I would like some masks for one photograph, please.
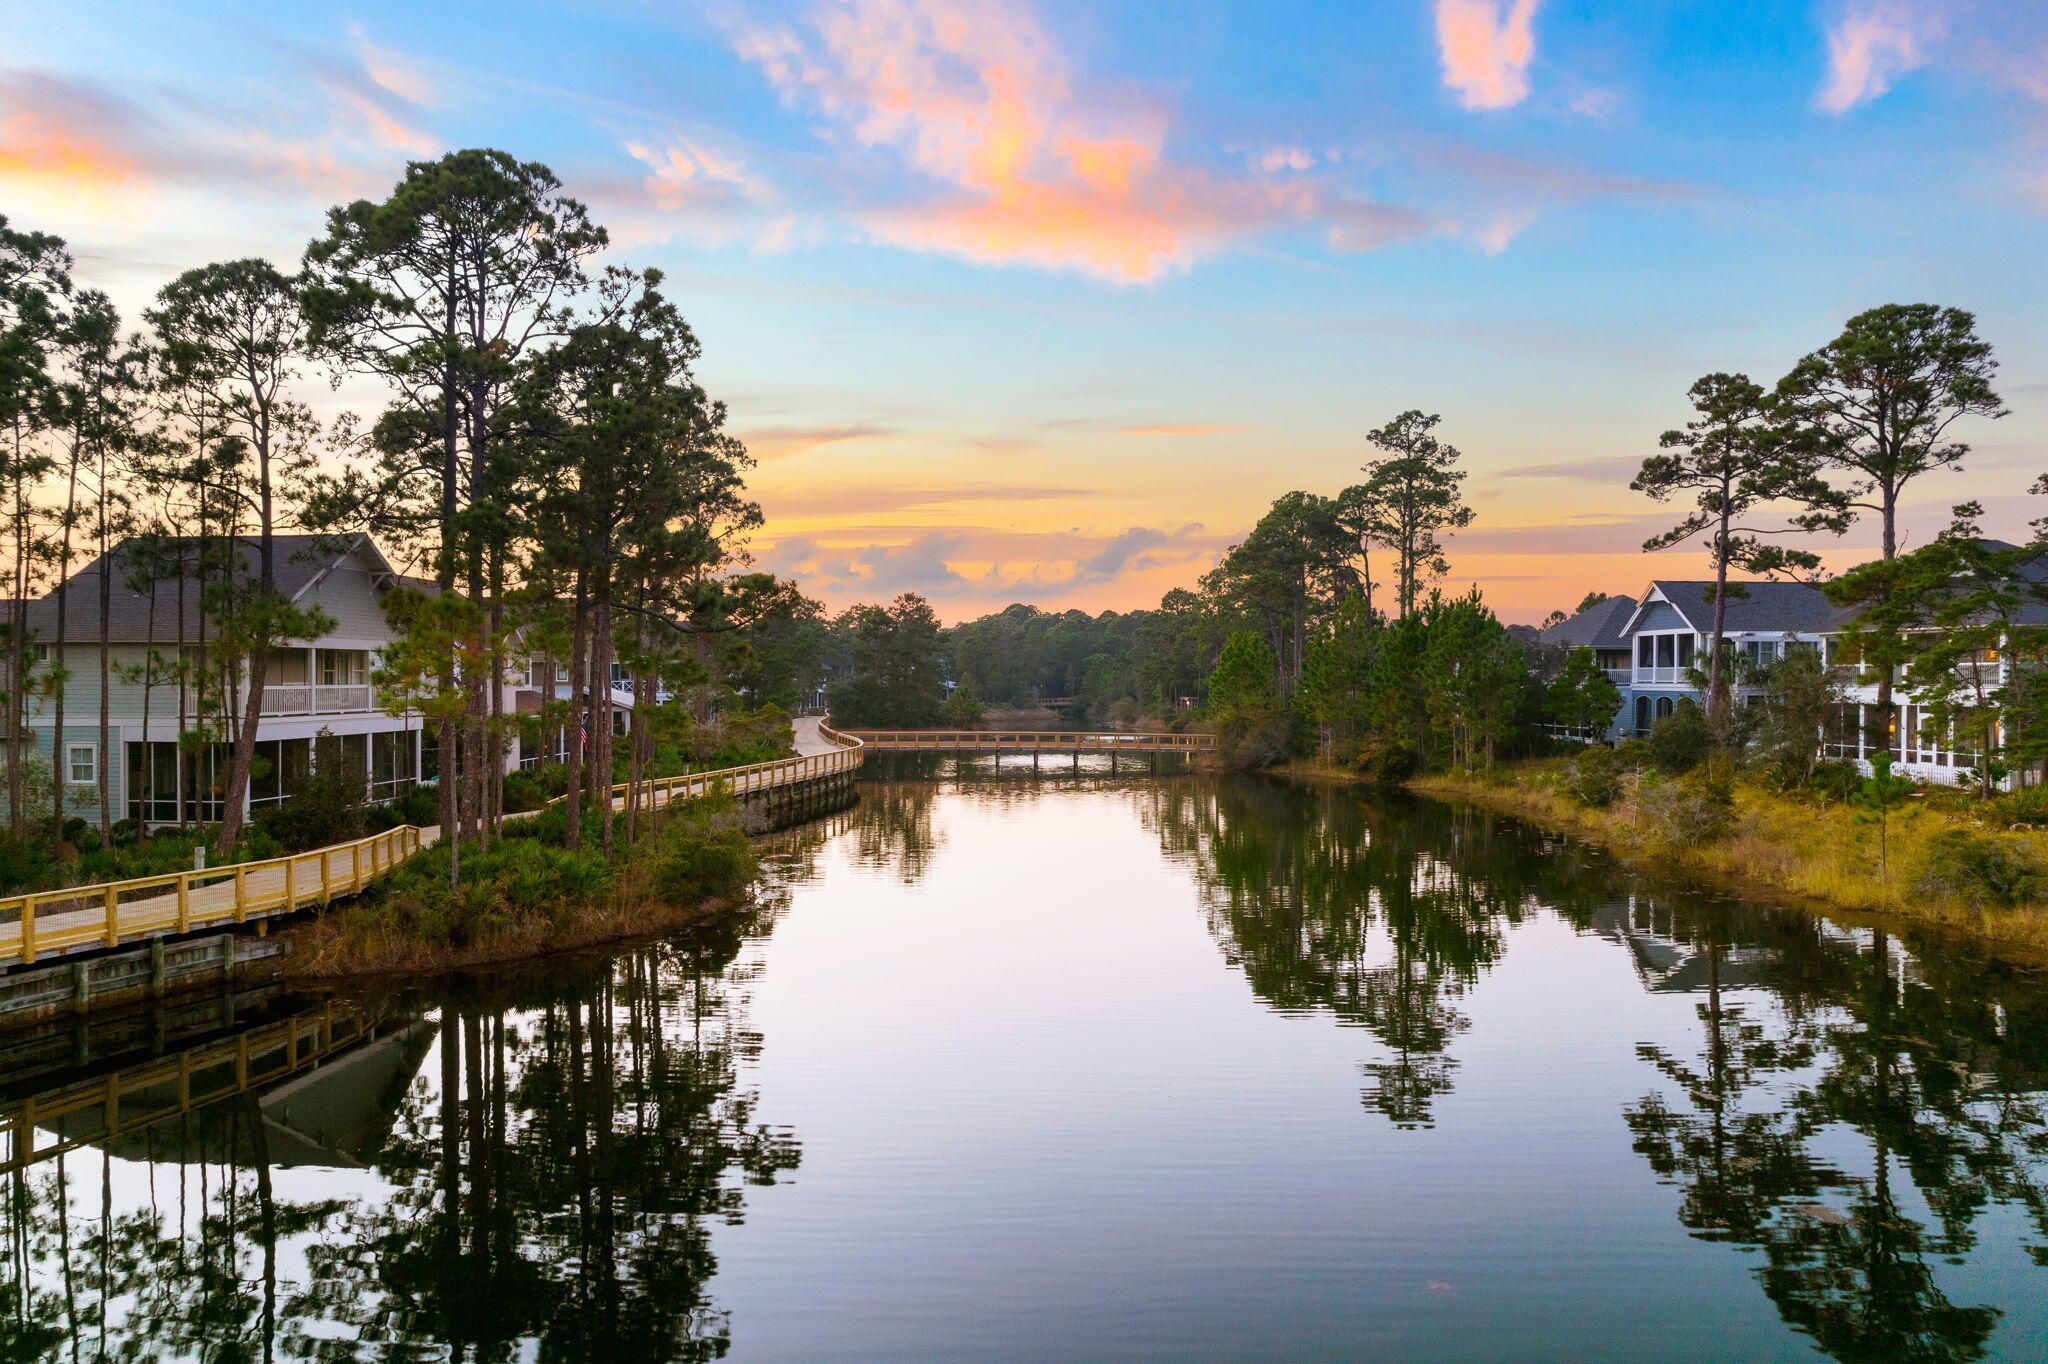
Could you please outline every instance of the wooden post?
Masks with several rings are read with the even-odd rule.
[[[182,934],[190,930],[190,873],[180,873],[177,885],[177,931]]]
[[[361,862],[362,848],[360,842],[351,845],[352,865],[351,890],[360,891],[363,886],[363,872]]]
[[[296,887],[295,882],[296,856],[287,856],[284,862],[284,911],[289,912],[296,907]]]
[[[320,852],[320,874],[322,902],[323,906],[331,904],[332,895],[331,876],[331,849],[323,848]]]
[[[36,959],[36,897],[32,894],[24,897],[20,923],[21,927],[22,959],[24,964],[33,964]]]
[[[234,891],[234,921],[239,924],[246,921],[246,866],[238,865],[235,870]]]
[[[106,946],[111,948],[117,945],[119,936],[118,903],[118,893],[113,885],[108,885],[104,893]]]

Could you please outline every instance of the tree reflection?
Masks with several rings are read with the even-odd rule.
[[[1190,859],[1199,871],[1212,932],[1259,997],[1282,1010],[1321,1010],[1365,1029],[1385,1047],[1385,1056],[1363,1063],[1365,1105],[1401,1127],[1430,1126],[1433,1102],[1452,1088],[1456,1065],[1449,1048],[1469,1022],[1456,1003],[1504,951],[1507,931],[1541,907],[1587,920],[1592,906],[1571,850],[1523,827],[1471,811],[1431,805],[1427,819],[1400,799],[1363,799],[1353,790],[1312,788],[1284,782],[1183,780],[1161,783],[1147,812],[1168,852]]]
[[[861,817],[854,829],[856,857],[863,866],[888,868],[907,886],[922,880],[939,847],[933,817],[940,786],[936,781],[864,780],[861,784]]]
[[[1510,930],[1541,910],[1628,947],[1648,989],[1698,991],[1698,1052],[1643,1043],[1637,1051],[1663,1083],[1625,1111],[1637,1151],[1681,1193],[1678,1218],[1696,1237],[1761,1252],[1755,1280],[1783,1319],[1838,1359],[1972,1359],[1986,1354],[2001,1313],[1946,1286],[1941,1267],[1972,1252],[1991,1208],[2017,1210],[2029,1228],[2028,1253],[2048,1266],[2048,1002],[2035,979],[1923,942],[1910,954],[1886,934],[1852,934],[1813,917],[1696,893],[1539,831],[1465,809],[1276,783],[1161,782],[1146,807],[1165,847],[1198,869],[1213,935],[1259,997],[1278,1009],[1323,1012],[1369,1031],[1385,1052],[1365,1064],[1367,1106],[1401,1127],[1424,1127],[1456,1078],[1455,1043],[1467,1024],[1459,1002],[1505,951]]]
[[[743,1019],[747,971],[730,969],[753,921],[739,919],[504,996],[490,992],[448,1002],[408,1055],[409,1067],[361,1158],[389,1188],[377,1199],[304,1198],[308,1178],[284,1180],[278,1133],[297,1141],[274,1098],[251,1093],[86,1151],[100,1167],[89,1184],[73,1177],[80,1152],[14,1176],[4,1214],[11,1253],[1,1297],[0,1358],[37,1358],[67,1339],[81,1359],[367,1359],[426,1354],[465,1360],[691,1360],[724,1355],[731,1327],[711,1296],[713,1228],[742,1218],[747,1185],[772,1184],[799,1161],[795,1139],[763,1123],[741,1070],[762,1044]],[[107,1177],[114,1154],[147,1172],[148,1200],[115,1213],[112,1198],[135,1181]]]
[[[1639,1049],[1678,1092],[1650,1094],[1625,1111],[1637,1148],[1661,1177],[1681,1188],[1680,1220],[1698,1236],[1761,1250],[1757,1281],[1783,1318],[1835,1358],[1964,1360],[1982,1357],[2001,1314],[1994,1306],[1953,1302],[1937,1271],[1976,1246],[1978,1221],[1994,1203],[2022,1209],[2038,1235],[2048,1234],[2048,1204],[2042,1182],[2048,1139],[2038,1067],[2044,1012],[2037,993],[2006,972],[1929,945],[1918,959],[1906,958],[1888,935],[1876,932],[1866,944],[1814,935],[1807,947],[1829,965],[1801,970],[1803,978],[1839,981],[1820,1008],[1785,1012],[1776,1028],[1725,998],[1715,969],[1699,1009],[1704,1045],[1697,1061],[1682,1061],[1658,1047]],[[1708,912],[1689,925],[1714,965],[1722,957],[1719,917]]]

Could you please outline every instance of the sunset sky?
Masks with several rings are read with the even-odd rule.
[[[1198,577],[1277,494],[1355,482],[1366,431],[1411,406],[1443,414],[1441,434],[1465,451],[1477,523],[1454,542],[1452,586],[1478,582],[1504,618],[1530,621],[1594,588],[1634,592],[1648,576],[1698,576],[1698,551],[1637,552],[1672,517],[1626,487],[1700,373],[1739,369],[1770,382],[1856,310],[1894,300],[1971,308],[2000,355],[2009,418],[1959,432],[1977,448],[1968,471],[1915,485],[1911,521],[1922,538],[1965,496],[1993,503],[1995,530],[2048,514],[2023,495],[2048,455],[2048,6],[2036,1],[1349,0],[1345,3],[865,0],[799,4],[20,4],[0,3],[0,214],[71,240],[84,281],[134,309],[180,268],[248,253],[294,262],[332,202],[385,193],[408,159],[484,144],[547,162],[613,232],[616,259],[661,267],[706,346],[701,373],[760,462],[752,482],[768,519],[755,556],[835,605],[918,590],[950,621],[1022,599],[1052,608],[1137,608]],[[1874,539],[1862,526],[1830,551],[1843,566]]]

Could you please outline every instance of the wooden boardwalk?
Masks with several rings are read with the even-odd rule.
[[[897,730],[851,729],[844,732],[859,739],[870,751],[1032,752],[1137,754],[1210,752],[1215,748],[1215,735],[1203,733],[1087,731],[942,730]]]
[[[0,970],[30,965],[44,957],[114,948],[128,943],[271,919],[326,905],[354,894],[439,838],[439,828],[407,825],[365,838],[276,859],[38,892],[0,899]],[[737,795],[804,783],[858,769],[865,753],[862,743],[814,719],[798,722],[798,756],[759,764],[641,782],[642,797],[651,807],[706,794],[717,787]],[[612,808],[624,808],[630,783],[612,787]]]

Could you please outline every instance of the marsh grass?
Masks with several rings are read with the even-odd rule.
[[[2014,826],[2008,804],[1941,790],[1916,796],[1888,820],[1889,870],[1880,867],[1876,829],[1847,804],[1801,794],[1779,794],[1743,780],[1732,783],[1726,825],[1702,838],[1699,823],[1672,816],[1670,778],[1635,775],[1622,795],[1605,808],[1590,807],[1571,794],[1573,771],[1570,759],[1539,759],[1499,766],[1485,778],[1431,774],[1409,784],[1422,793],[1484,805],[1568,829],[1630,858],[1704,872],[1725,883],[1779,893],[1806,907],[1878,914],[1964,934],[2003,954],[2031,961],[2048,960],[2048,899],[2039,898],[2029,868],[2048,868],[2048,831]]]

